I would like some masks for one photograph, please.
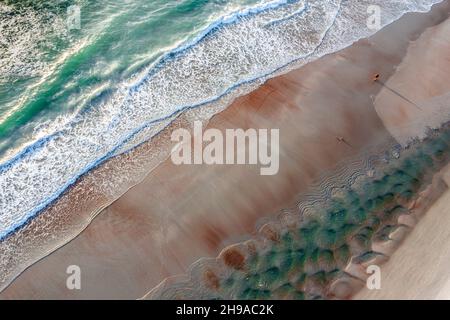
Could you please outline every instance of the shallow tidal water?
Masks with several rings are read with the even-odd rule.
[[[200,260],[192,266],[190,276],[164,282],[148,294],[146,298],[159,299],[322,299],[351,297],[366,279],[360,279],[347,267],[351,264],[365,266],[385,262],[389,256],[373,250],[373,244],[401,241],[390,236],[398,230],[409,227],[399,223],[399,216],[412,215],[411,204],[431,182],[435,173],[448,164],[450,157],[450,126],[446,125],[442,129],[431,132],[424,141],[417,141],[404,148],[399,147],[389,150],[369,165],[367,174],[352,179],[338,187],[334,186],[330,196],[317,200],[299,202],[298,207],[284,210],[277,220],[263,227],[257,235],[245,242],[231,246],[223,251],[217,259]]]
[[[259,84],[295,61],[299,65],[340,49],[374,32],[365,29],[365,17],[354,14],[366,8],[368,1],[259,1],[253,0],[219,1],[113,1],[109,0],[95,1],[7,1],[0,1],[0,114],[0,225],[1,266],[0,283],[3,287],[28,266],[72,238],[79,230],[70,230],[69,219],[54,217],[42,224],[35,219],[92,170],[118,155],[128,152],[154,136],[175,117],[186,110],[206,108],[225,95],[229,101],[240,94],[239,89],[247,84]],[[304,202],[299,210],[290,208],[285,214],[302,215],[301,225],[294,231],[278,230],[273,233],[277,240],[268,247],[255,247],[255,257],[232,251],[224,256],[225,266],[221,272],[208,270],[204,288],[191,294],[196,297],[282,297],[304,298],[327,297],[326,284],[345,273],[342,269],[350,255],[368,259],[374,255],[366,248],[356,249],[348,243],[349,237],[361,234],[369,238],[381,232],[372,213],[385,206],[387,211],[396,209],[395,201],[406,201],[415,194],[431,175],[426,169],[416,173],[405,164],[406,168],[382,173],[376,170],[376,184],[371,177],[365,186],[349,186],[340,197],[326,200],[320,207],[326,209],[310,215],[304,213],[317,207]],[[427,11],[436,0],[391,2],[383,25],[396,20],[407,11]],[[80,7],[80,29],[67,30],[67,10],[72,4]],[[430,156],[433,164],[441,164],[431,151],[411,158],[412,167],[423,166]],[[68,226],[62,233],[54,234],[52,219]],[[31,242],[52,244],[41,248],[31,248]],[[291,279],[292,270],[302,270],[295,280]],[[133,179],[129,175],[119,182],[123,186]],[[176,292],[183,292],[190,284],[183,285]],[[119,183],[107,188],[120,190]],[[99,185],[112,181],[106,177]],[[317,284],[319,289],[304,289]],[[172,288],[162,295],[172,295]]]

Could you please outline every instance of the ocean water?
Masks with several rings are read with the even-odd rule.
[[[258,84],[271,77],[345,47],[375,32],[366,27],[368,5],[379,4],[383,9],[382,26],[394,21],[407,12],[428,11],[437,0],[360,1],[356,0],[313,0],[149,1],[141,0],[19,1],[0,1],[0,241],[4,241],[46,208],[82,176],[115,155],[125,153],[151,138],[183,111],[195,109],[202,110],[224,97],[230,99],[241,93],[240,88],[252,84]],[[80,9],[80,28],[71,29],[68,19],[74,4]],[[6,252],[2,264],[14,269],[8,262],[10,252]],[[43,235],[51,234],[51,230],[44,230]],[[204,118],[211,116],[205,109]],[[23,270],[7,270],[16,273]]]
[[[378,4],[383,7],[382,25],[392,22],[408,11],[427,11],[438,0],[358,1],[347,0],[203,1],[150,1],[138,0],[106,1],[8,1],[0,1],[0,173],[0,240],[17,229],[55,200],[82,175],[111,157],[129,150],[152,137],[157,131],[155,125],[191,108],[200,108],[225,96],[234,94],[240,86],[269,78],[293,63],[306,62],[349,45],[356,40],[374,33],[366,27],[367,5]],[[69,7],[77,4],[80,12],[80,29],[69,28]]]

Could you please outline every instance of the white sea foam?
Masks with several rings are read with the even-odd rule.
[[[382,26],[399,18],[403,13],[411,11],[426,11],[440,0],[358,0],[296,1],[278,0],[264,3],[257,7],[243,10],[228,16],[215,23],[191,43],[174,50],[159,61],[138,81],[132,85],[123,84],[109,97],[81,114],[74,120],[66,124],[63,129],[44,137],[0,167],[0,239],[19,227],[54,200],[81,175],[112,156],[125,152],[157,133],[156,123],[169,119],[175,114],[191,108],[202,107],[226,95],[232,95],[239,86],[267,79],[284,70],[294,63],[298,65],[343,48],[363,37],[371,35],[374,31],[366,28],[367,6],[377,4],[383,9]]]
[[[49,66],[46,60],[44,47],[51,50],[53,45],[52,43],[57,39],[67,39],[67,31],[64,18],[48,11],[46,15],[39,14],[30,9],[14,10],[12,6],[5,4],[0,4],[0,78],[0,83],[5,82],[11,77],[34,77],[43,75],[48,71]]]

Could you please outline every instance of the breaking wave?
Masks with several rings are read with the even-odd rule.
[[[277,0],[263,3],[228,15],[211,24],[193,40],[170,51],[150,66],[132,82],[126,81],[118,84],[117,89],[97,99],[57,130],[39,139],[0,165],[0,240],[21,226],[56,199],[81,176],[111,157],[124,153],[139,145],[158,133],[157,124],[171,119],[183,111],[208,105],[226,96],[237,94],[237,89],[243,85],[261,82],[279,73],[345,47],[359,39],[370,35],[377,31],[366,28],[367,6],[379,4],[383,11],[382,25],[387,25],[409,11],[427,11],[439,0],[423,0],[373,1],[331,0],[327,1]]]

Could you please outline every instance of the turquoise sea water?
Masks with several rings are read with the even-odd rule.
[[[231,95],[242,85],[269,78],[282,68],[293,63],[306,62],[342,48],[374,32],[366,27],[365,13],[368,5],[380,3],[386,8],[383,25],[394,21],[407,11],[427,11],[438,0],[376,1],[326,0],[304,1],[291,0],[167,1],[123,0],[11,1],[0,1],[0,240],[17,229],[56,199],[82,175],[112,156],[122,153],[150,138],[155,133],[153,125],[189,108],[202,108],[226,95]],[[74,23],[74,5],[79,9],[80,28]]]
[[[17,144],[17,136],[13,137],[11,133],[29,134],[28,130],[41,124],[43,119],[48,120],[63,115],[67,116],[83,108],[94,97],[113,89],[116,84],[126,80],[141,68],[148,66],[167,51],[191,39],[215,20],[244,6],[254,4],[258,1],[131,1],[52,1],[6,1],[2,7],[1,16],[5,42],[2,54],[2,69],[0,93],[0,136],[3,153]],[[78,5],[80,9],[80,29],[68,29],[70,5]]]

